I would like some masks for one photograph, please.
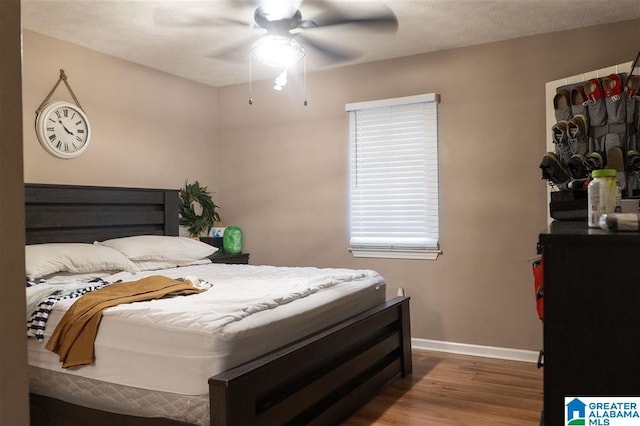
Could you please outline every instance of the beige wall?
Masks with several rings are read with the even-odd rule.
[[[308,75],[309,107],[302,107],[302,95],[289,89],[281,93],[271,90],[272,82],[253,84],[253,106],[247,105],[248,87],[243,85],[219,89],[219,136],[220,200],[223,216],[243,227],[253,264],[340,266],[376,269],[387,278],[390,297],[402,285],[411,297],[413,337],[471,344],[533,350],[541,348],[541,323],[536,317],[530,259],[534,256],[538,233],[546,226],[546,187],[538,168],[549,132],[545,127],[545,82],[597,68],[632,60],[640,45],[639,20],[342,68]],[[344,111],[344,103],[428,93],[440,93],[439,120],[441,243],[443,254],[437,261],[354,259],[347,250],[347,144],[348,116]]]
[[[26,182],[176,188],[183,186],[186,180],[197,180],[215,192],[216,174],[212,161],[217,155],[217,89],[189,81],[29,31],[24,31],[23,94],[24,126],[24,176]],[[70,160],[62,160],[49,155],[39,144],[34,129],[35,111],[57,81],[61,67],[65,71],[69,83],[80,103],[89,117],[93,134],[88,149],[80,156]],[[50,100],[74,101],[62,82]]]
[[[2,0],[0,6],[0,108],[0,204],[0,425],[28,425],[28,393],[25,327],[24,258],[24,222],[22,168],[22,146],[21,69],[20,0]]]

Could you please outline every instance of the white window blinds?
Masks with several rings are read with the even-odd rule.
[[[346,109],[350,115],[350,246],[353,256],[374,257],[428,258],[435,259],[439,251],[438,247],[439,227],[438,194],[437,99],[436,94],[429,94],[388,100],[347,104]]]

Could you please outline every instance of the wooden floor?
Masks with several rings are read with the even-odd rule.
[[[377,396],[345,422],[344,426],[378,425],[465,426],[505,425],[532,426],[539,425],[542,402],[542,369],[537,369],[536,364],[487,358],[413,350],[413,376],[398,379],[388,386]]]

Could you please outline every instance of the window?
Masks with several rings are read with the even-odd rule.
[[[346,104],[350,117],[350,249],[355,257],[370,257],[436,259],[439,252],[438,240],[439,236],[438,179],[437,95],[433,94],[421,95],[376,101]]]

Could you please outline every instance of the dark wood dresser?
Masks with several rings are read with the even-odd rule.
[[[548,426],[564,425],[565,396],[640,396],[640,275],[640,232],[611,233],[597,229],[588,229],[586,222],[555,221],[539,235],[544,265],[544,320],[543,324],[544,376],[544,424]]]

